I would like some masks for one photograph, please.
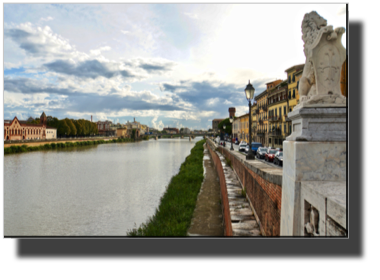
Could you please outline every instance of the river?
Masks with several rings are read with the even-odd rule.
[[[68,148],[8,155],[4,155],[4,236],[126,236],[127,231],[138,226],[154,214],[172,176],[178,173],[180,167],[196,143],[202,137],[198,137],[190,142],[189,139],[163,139],[137,142],[133,143],[120,143],[104,144],[93,146]]]

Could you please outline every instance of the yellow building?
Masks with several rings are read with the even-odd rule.
[[[251,114],[252,128],[251,132],[252,138],[251,138],[254,143],[256,139],[257,123],[257,114],[256,112],[257,108],[257,104],[254,100],[252,107],[251,105]]]
[[[300,65],[295,65],[285,70],[286,74],[287,72],[288,90],[289,111],[292,111],[294,107],[295,106],[299,103],[299,99],[298,88],[299,80],[302,76],[302,72],[304,67],[304,64],[298,64]],[[297,75],[297,80],[296,78]]]
[[[241,140],[247,142],[248,144],[249,140],[249,113],[246,114],[240,117],[241,121]]]
[[[249,124],[248,126],[249,118],[249,114],[246,114],[235,118],[232,127],[233,131],[232,132],[235,140],[237,137],[239,142],[244,141],[248,142],[247,141],[249,133],[248,130]]]
[[[286,80],[276,86],[268,93],[268,117],[269,127],[268,131],[269,141],[269,146],[276,148],[281,148],[283,147],[282,143],[289,134],[289,127],[291,124],[290,120],[286,117],[289,110],[288,97],[288,81]]]
[[[266,146],[266,135],[267,127],[268,126],[264,125],[264,120],[266,120],[267,116],[267,90],[266,90],[261,93],[255,97],[256,104],[256,118],[257,122],[256,131],[256,139],[254,139],[254,142],[258,142],[262,143],[263,146]]]

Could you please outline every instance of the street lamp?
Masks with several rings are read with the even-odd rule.
[[[224,147],[225,145],[226,139],[226,135],[225,128],[226,130],[226,125],[223,125],[223,131],[224,129],[223,133]]]
[[[251,84],[249,79],[249,82],[245,90],[246,97],[249,103],[249,145],[248,143],[249,148],[248,153],[246,157],[246,160],[254,160],[254,154],[252,153],[252,149],[251,145],[252,141],[251,136],[251,129],[252,124],[251,115],[251,100],[253,100],[255,90],[253,86]]]
[[[235,150],[233,149],[232,138],[232,130],[231,131],[231,146],[230,150]],[[232,128],[233,118],[231,115],[229,119],[230,121],[231,125],[231,129]]]

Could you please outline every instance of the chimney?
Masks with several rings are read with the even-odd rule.
[[[93,119],[91,114],[91,122],[93,122]]]
[[[135,119],[134,117],[134,121],[135,123]]]

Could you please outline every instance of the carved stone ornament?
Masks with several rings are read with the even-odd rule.
[[[304,52],[306,60],[302,76],[299,83],[300,104],[296,107],[301,107],[307,105],[313,105],[317,104],[323,106],[342,107],[346,107],[346,98],[341,94],[340,83],[340,77],[342,65],[346,58],[346,51],[341,42],[342,35],[345,33],[345,29],[341,27],[334,30],[332,26],[327,26],[327,21],[314,11],[305,15],[302,24],[302,29],[304,45]]]

